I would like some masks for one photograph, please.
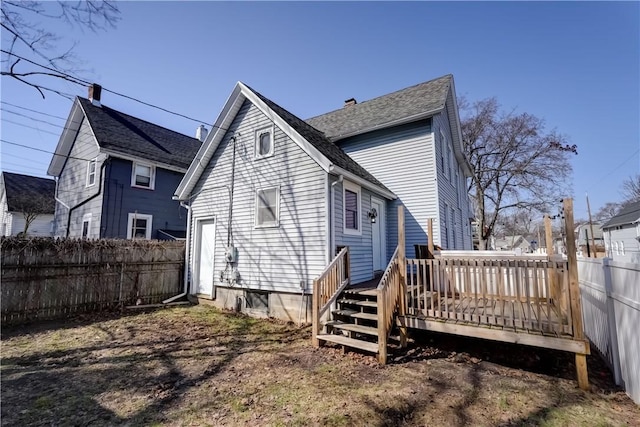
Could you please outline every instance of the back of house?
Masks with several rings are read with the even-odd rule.
[[[188,262],[190,294],[213,301],[214,305],[292,320],[306,319],[313,283],[342,247],[348,246],[351,256],[351,283],[366,281],[385,269],[397,245],[397,207],[402,204],[406,209],[407,253],[413,255],[416,245],[427,245],[427,220],[435,220],[433,243],[449,249],[471,249],[470,207],[466,189],[466,178],[471,172],[462,152],[461,136],[452,75],[440,78],[362,103],[351,102],[342,109],[304,121],[244,84],[238,83],[176,191],[176,197],[189,207]]]

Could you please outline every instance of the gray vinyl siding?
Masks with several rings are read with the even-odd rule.
[[[185,231],[187,211],[176,201],[171,199],[184,174],[180,172],[172,171],[158,167],[155,168],[155,183],[154,190],[134,187],[131,186],[133,161],[111,157],[105,175],[104,201],[102,215],[101,236],[105,238],[127,238],[128,213],[135,213],[153,216],[151,235],[151,239],[159,239],[158,229]]]
[[[360,188],[361,206],[359,214],[359,223],[362,229],[362,235],[352,235],[344,233],[343,188],[343,183],[339,183],[334,186],[334,213],[335,225],[334,230],[335,246],[349,246],[351,279],[352,283],[358,283],[369,280],[373,278],[373,260],[372,237],[372,229],[370,221],[367,216],[367,212],[371,209],[371,197],[376,195],[363,188]]]
[[[468,216],[470,211],[466,188],[460,181],[464,174],[453,152],[451,127],[446,107],[438,114],[433,117],[435,144],[438,171],[437,175],[439,206],[439,221],[437,225],[440,231],[441,238],[439,244],[444,249],[468,250],[472,249]],[[449,229],[450,241],[445,243],[445,221]],[[441,130],[445,137],[447,146],[444,152],[441,140]],[[451,208],[455,213],[455,224],[451,228]],[[445,168],[442,167],[442,160],[443,156],[445,161]],[[451,154],[449,159],[447,149]],[[455,242],[452,241],[455,235]]]
[[[430,120],[423,120],[418,122],[356,136],[339,142],[340,146],[355,160],[399,197],[396,201],[387,201],[387,261],[397,246],[397,208],[400,203],[405,206],[406,254],[412,257],[415,253],[414,245],[427,243],[427,218],[434,218],[438,224],[439,211],[436,187],[435,154]],[[439,228],[434,225],[434,242],[439,245],[440,239]]]
[[[91,214],[91,228],[89,232],[89,237],[98,238],[100,230],[102,199],[102,193],[78,208],[72,209],[78,204],[96,194],[100,189],[100,181],[101,167],[106,157],[99,154],[99,148],[87,121],[83,119],[81,126],[59,178],[57,193],[58,198],[71,208],[71,216],[69,237],[80,237],[82,232],[82,220],[85,214]],[[60,203],[56,203],[55,220],[55,236],[66,236],[69,210]],[[96,177],[94,185],[87,187],[87,169],[89,160],[98,157],[96,168]]]
[[[326,172],[254,105],[246,100],[193,190],[190,252],[194,261],[196,223],[198,219],[216,218],[214,268],[214,286],[228,286],[218,278],[218,272],[225,269],[224,253],[227,241],[229,202],[229,188],[231,182],[233,150],[232,135],[237,136],[232,222],[232,241],[238,251],[237,265],[240,276],[240,286],[245,288],[287,292],[300,292],[300,282],[310,289],[314,278],[318,276],[326,266],[327,237],[326,226]],[[279,213],[279,226],[270,228],[255,228],[256,189],[280,188]],[[261,127],[274,125],[275,139],[273,156],[254,160],[254,147],[255,131]]]
[[[604,237],[607,256],[616,261],[632,263],[640,263],[640,242],[637,238],[635,223],[618,227],[611,228],[604,231]],[[622,244],[624,247],[624,254],[622,253],[621,246]],[[615,249],[617,243],[618,250]]]

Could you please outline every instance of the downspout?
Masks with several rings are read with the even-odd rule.
[[[185,247],[185,264],[183,280],[183,292],[179,294],[162,301],[163,305],[164,304],[170,303],[187,295],[188,293],[188,288],[189,266],[191,262],[190,256],[190,252],[191,220],[192,211],[191,206],[186,203],[181,201],[179,205],[187,210],[187,225]]]
[[[331,208],[331,237],[330,252],[329,263],[333,258],[333,253],[335,249],[335,211],[334,207],[335,203],[335,186],[340,183],[342,183],[344,178],[343,175],[339,175],[338,179],[331,184],[331,204],[330,202]]]
[[[102,193],[103,181],[103,173],[109,159],[108,157],[102,164],[100,170],[99,187],[98,192],[69,209],[67,222],[66,235],[67,239],[69,237],[70,229],[71,215],[74,210],[84,205],[98,196]]]

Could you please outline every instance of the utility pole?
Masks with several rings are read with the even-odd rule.
[[[588,194],[586,194],[586,200],[588,212],[589,219],[589,223],[591,235],[594,257],[597,258],[597,248],[595,242],[592,219],[591,214],[589,201]]]

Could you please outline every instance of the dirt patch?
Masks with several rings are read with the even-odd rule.
[[[310,425],[335,426],[455,425],[494,426],[536,425],[640,425],[640,409],[611,384],[610,375],[596,357],[589,357],[589,368],[595,391],[586,393],[576,388],[571,356],[564,353],[427,334],[416,334],[408,350],[392,350],[391,363],[381,368],[371,356],[325,347],[317,349],[310,346],[310,328],[221,312],[210,307],[199,306],[168,309],[120,317],[79,318],[67,321],[3,330],[1,370],[2,425],[63,426],[85,425],[248,426]]]

